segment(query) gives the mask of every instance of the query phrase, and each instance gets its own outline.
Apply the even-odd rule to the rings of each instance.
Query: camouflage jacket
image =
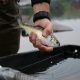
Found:
[[[16,18],[16,15],[17,17],[19,10],[18,12],[18,7],[17,2],[20,0],[0,0],[0,23],[4,21],[3,20],[9,21],[7,20],[11,21]]]

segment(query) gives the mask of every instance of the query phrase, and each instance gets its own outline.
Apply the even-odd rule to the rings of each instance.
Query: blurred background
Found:
[[[80,0],[51,0],[50,9],[51,13],[50,11],[51,18],[58,19],[65,19],[68,18],[66,19],[76,18],[80,18]],[[21,0],[19,4],[20,4],[20,9],[22,10],[22,14],[25,15],[29,16],[30,19],[33,13],[30,0]]]

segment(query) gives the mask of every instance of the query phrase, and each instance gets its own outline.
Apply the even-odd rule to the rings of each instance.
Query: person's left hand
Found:
[[[33,46],[37,48],[41,51],[45,51],[48,52],[53,51],[53,47],[47,46],[42,44],[40,40],[38,39],[37,34],[36,34],[32,32],[29,37],[30,41],[32,42]],[[39,19],[41,20],[37,20],[35,23],[35,26],[40,26],[44,28],[43,34],[41,35],[46,36],[50,35],[53,29],[51,21],[47,19]]]

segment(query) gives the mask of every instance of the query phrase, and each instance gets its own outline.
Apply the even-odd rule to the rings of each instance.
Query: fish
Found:
[[[47,46],[54,47],[59,47],[60,46],[60,42],[59,41],[55,36],[54,34],[53,36],[53,32],[49,35],[46,37],[42,35],[42,33],[44,29],[45,28],[39,27],[41,26],[36,26],[30,25],[27,23],[25,23],[20,20],[18,20],[19,26],[26,31],[26,32],[29,36],[31,32],[35,33],[40,41],[41,41],[41,43]]]

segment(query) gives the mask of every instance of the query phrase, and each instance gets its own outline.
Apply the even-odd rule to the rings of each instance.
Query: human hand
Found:
[[[34,47],[38,48],[40,51],[44,51],[48,52],[53,51],[53,47],[52,47],[42,44],[40,40],[38,39],[37,34],[36,34],[32,32],[29,37],[30,40]],[[44,30],[42,34],[43,36],[47,36],[50,35],[53,29],[51,21],[48,19],[40,19],[39,21],[38,19],[35,23],[35,26],[40,26],[44,28]]]

